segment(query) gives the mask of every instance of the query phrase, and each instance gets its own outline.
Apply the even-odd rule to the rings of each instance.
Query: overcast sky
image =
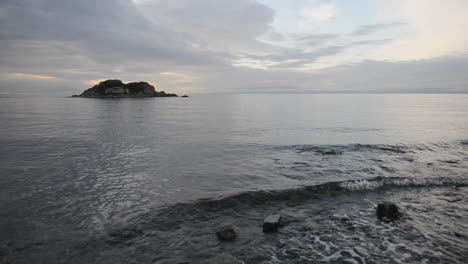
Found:
[[[124,81],[147,81],[155,85],[157,90],[179,93],[301,93],[328,92],[420,92],[443,93],[468,92],[468,1],[464,0],[251,0],[83,0],[77,1],[53,0],[0,0],[0,93],[31,92],[77,93],[104,79],[120,79]]]

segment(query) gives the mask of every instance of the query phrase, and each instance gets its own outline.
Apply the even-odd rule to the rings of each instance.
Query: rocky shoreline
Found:
[[[120,80],[105,80],[94,86],[86,90],[80,95],[73,95],[72,97],[99,98],[131,98],[154,97],[178,97],[178,95],[161,91],[159,92],[155,90],[155,87],[146,82],[136,82],[124,83]]]
[[[386,223],[394,222],[400,218],[401,214],[398,206],[392,203],[378,203],[376,211],[376,216],[379,221]],[[276,213],[269,215],[265,218],[264,218],[262,227],[263,233],[270,233],[277,232],[280,227],[286,225],[287,221],[285,221],[280,213],[276,212]],[[219,230],[215,232],[219,240],[231,242],[237,239],[237,233],[232,226],[226,226]],[[313,229],[308,226],[302,226],[301,231],[310,231]],[[353,231],[356,229],[352,226],[348,226],[348,230]],[[343,221],[347,221],[349,220],[346,216],[341,219]]]

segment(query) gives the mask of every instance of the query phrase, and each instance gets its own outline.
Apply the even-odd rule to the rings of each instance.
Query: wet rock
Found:
[[[180,97],[186,98],[189,97],[188,95],[184,95]]]
[[[313,229],[309,226],[302,226],[300,230],[304,232],[310,231]]]
[[[376,212],[376,215],[380,221],[384,220],[385,221],[394,221],[398,219],[400,215],[399,209],[398,208],[395,204],[391,203],[381,203],[383,204],[378,204]]]
[[[274,214],[265,218],[263,222],[263,232],[273,232],[277,231],[279,224],[280,224],[281,216],[280,214]]]
[[[218,239],[225,241],[233,241],[237,238],[237,234],[233,228],[229,227],[225,228],[223,228],[223,229],[216,232]]]

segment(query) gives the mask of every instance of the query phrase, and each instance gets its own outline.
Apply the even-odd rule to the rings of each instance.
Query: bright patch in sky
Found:
[[[464,0],[264,0],[118,0],[91,0],[69,1],[41,0],[33,4],[29,1],[0,1],[0,32],[0,88],[16,91],[15,86],[28,87],[20,82],[34,82],[36,89],[62,89],[92,85],[103,79],[142,80],[157,84],[168,91],[218,92],[256,90],[266,91],[272,86],[276,92],[283,87],[294,87],[294,91],[310,92],[319,90],[350,91],[468,91],[468,83],[465,70],[468,66],[468,18],[468,1]]]
[[[17,73],[11,73],[13,74],[8,74],[7,77],[13,79],[17,79],[22,80],[20,79],[27,80],[57,80],[58,78],[53,76],[37,75],[33,74]]]

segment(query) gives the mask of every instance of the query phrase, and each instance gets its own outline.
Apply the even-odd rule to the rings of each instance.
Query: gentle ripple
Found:
[[[316,262],[357,263],[463,263],[468,247],[467,206],[468,136],[468,95],[214,95],[185,98],[103,99],[29,97],[0,97],[0,263],[29,263],[33,260],[46,263],[259,263],[310,263]],[[375,222],[375,203],[385,200],[395,201],[403,208],[405,217],[394,225]],[[260,228],[263,217],[278,209],[290,222],[275,235],[263,235]],[[240,232],[239,239],[233,244],[220,243],[213,234],[216,229],[230,223]],[[302,231],[303,226],[310,226],[311,231]]]

